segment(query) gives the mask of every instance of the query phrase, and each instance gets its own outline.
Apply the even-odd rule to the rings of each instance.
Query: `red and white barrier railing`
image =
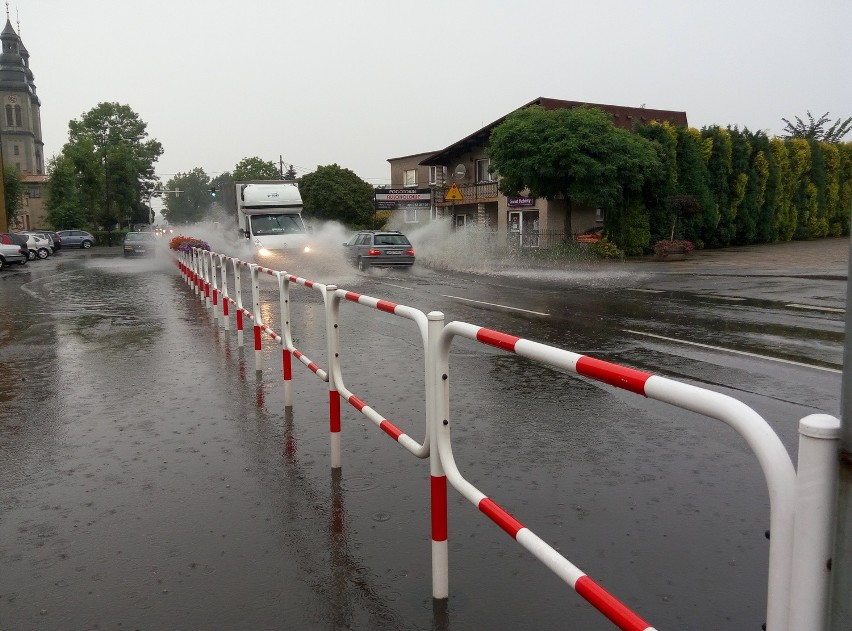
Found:
[[[739,432],[759,461],[768,487],[770,503],[770,539],[766,628],[770,631],[792,631],[825,628],[829,581],[827,565],[831,550],[837,468],[830,465],[838,450],[840,422],[829,415],[811,415],[801,420],[798,473],[777,435],[760,415],[740,401],[719,393],[464,322],[445,323],[442,312],[424,313],[418,310],[213,253],[194,252],[178,256],[180,269],[201,300],[215,311],[221,294],[223,320],[227,319],[224,304],[236,304],[238,337],[242,332],[241,315],[245,314],[254,321],[257,370],[261,370],[261,333],[282,346],[286,406],[292,406],[290,353],[329,384],[331,467],[340,468],[340,401],[341,397],[412,454],[430,460],[432,544],[432,598],[448,598],[447,487],[448,483],[619,628],[633,631],[654,629],[464,477],[454,461],[451,437],[449,358],[453,338],[462,337],[723,422]],[[342,350],[339,308],[346,301],[414,321],[424,346],[425,373],[426,436],[421,444],[350,391],[344,383],[341,361]],[[291,331],[290,283],[321,291],[325,310],[328,371],[324,371],[294,346]],[[261,274],[277,277],[280,297],[280,335],[263,322],[258,281]],[[240,267],[251,269],[253,311],[241,307]],[[234,263],[234,299],[229,296],[225,261]],[[216,268],[221,270],[221,285],[216,281]]]

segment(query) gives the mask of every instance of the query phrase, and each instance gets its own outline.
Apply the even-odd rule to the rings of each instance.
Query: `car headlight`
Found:
[[[305,252],[303,253],[310,253],[312,250],[313,249],[309,246],[305,246],[303,251]]]
[[[264,257],[268,256],[272,253],[269,250],[263,247],[260,247],[257,251],[257,255]]]

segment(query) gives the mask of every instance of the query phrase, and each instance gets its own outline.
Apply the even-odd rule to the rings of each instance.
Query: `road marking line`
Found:
[[[727,296],[715,295],[710,294],[708,297],[717,299],[721,300],[732,301],[745,301],[746,299],[747,298],[737,297],[731,297]]]
[[[441,296],[462,301],[497,307],[505,309],[513,310],[543,316],[549,316],[549,314],[535,311],[528,310],[510,306],[474,300],[450,295],[443,295]]]
[[[840,313],[845,313],[845,308],[839,308],[823,307],[811,305],[802,304],[794,303],[790,303],[785,306],[796,308],[810,310],[831,312]]]
[[[628,291],[630,291],[648,293],[663,293],[663,290],[646,289],[640,288],[628,288]]]
[[[624,329],[623,331],[637,335],[655,338],[662,340],[704,348],[724,352],[736,354],[772,361],[810,368],[834,373],[841,374],[842,370],[798,362],[791,360],[762,355],[754,353],[688,341],[678,339],[639,331]]]
[[[410,287],[402,286],[393,284],[391,283],[384,282],[380,284],[384,284],[389,286],[406,290],[410,291],[413,289]]]

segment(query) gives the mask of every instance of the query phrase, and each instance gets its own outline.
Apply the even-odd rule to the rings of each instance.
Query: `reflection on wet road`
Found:
[[[235,334],[219,329],[166,257],[126,262],[108,250],[77,251],[0,274],[0,356],[5,372],[0,387],[0,622],[3,629],[173,628],[414,629],[613,628],[455,492],[450,492],[450,595],[446,608],[432,608],[427,462],[414,459],[353,409],[343,406],[343,472],[329,469],[327,385],[294,361],[295,407],[284,411],[279,349],[265,344],[263,375],[255,375],[253,353],[237,348]],[[760,628],[765,608],[768,502],[760,469],[740,438],[719,424],[604,385],[566,375],[494,349],[461,342],[454,346],[450,367],[455,457],[467,477],[659,629]],[[795,423],[810,411],[838,412],[839,375],[631,334],[632,330],[836,367],[840,364],[843,315],[779,306],[807,300],[800,295],[725,300],[687,282],[677,288],[637,274],[581,275],[562,285],[424,271],[405,276],[349,274],[350,289],[557,346],[706,386],[740,398],[770,420],[794,456]],[[422,436],[423,355],[416,327],[398,318],[349,304],[340,309],[347,386],[416,438]],[[325,368],[324,318],[319,294],[300,288],[292,295],[295,343]],[[262,291],[274,307],[264,314],[277,331],[277,297],[270,282]]]

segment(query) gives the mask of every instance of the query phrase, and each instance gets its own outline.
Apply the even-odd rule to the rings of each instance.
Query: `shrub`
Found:
[[[624,257],[624,253],[616,244],[611,242],[605,237],[593,244],[592,249],[596,255],[602,258],[620,259]]]

